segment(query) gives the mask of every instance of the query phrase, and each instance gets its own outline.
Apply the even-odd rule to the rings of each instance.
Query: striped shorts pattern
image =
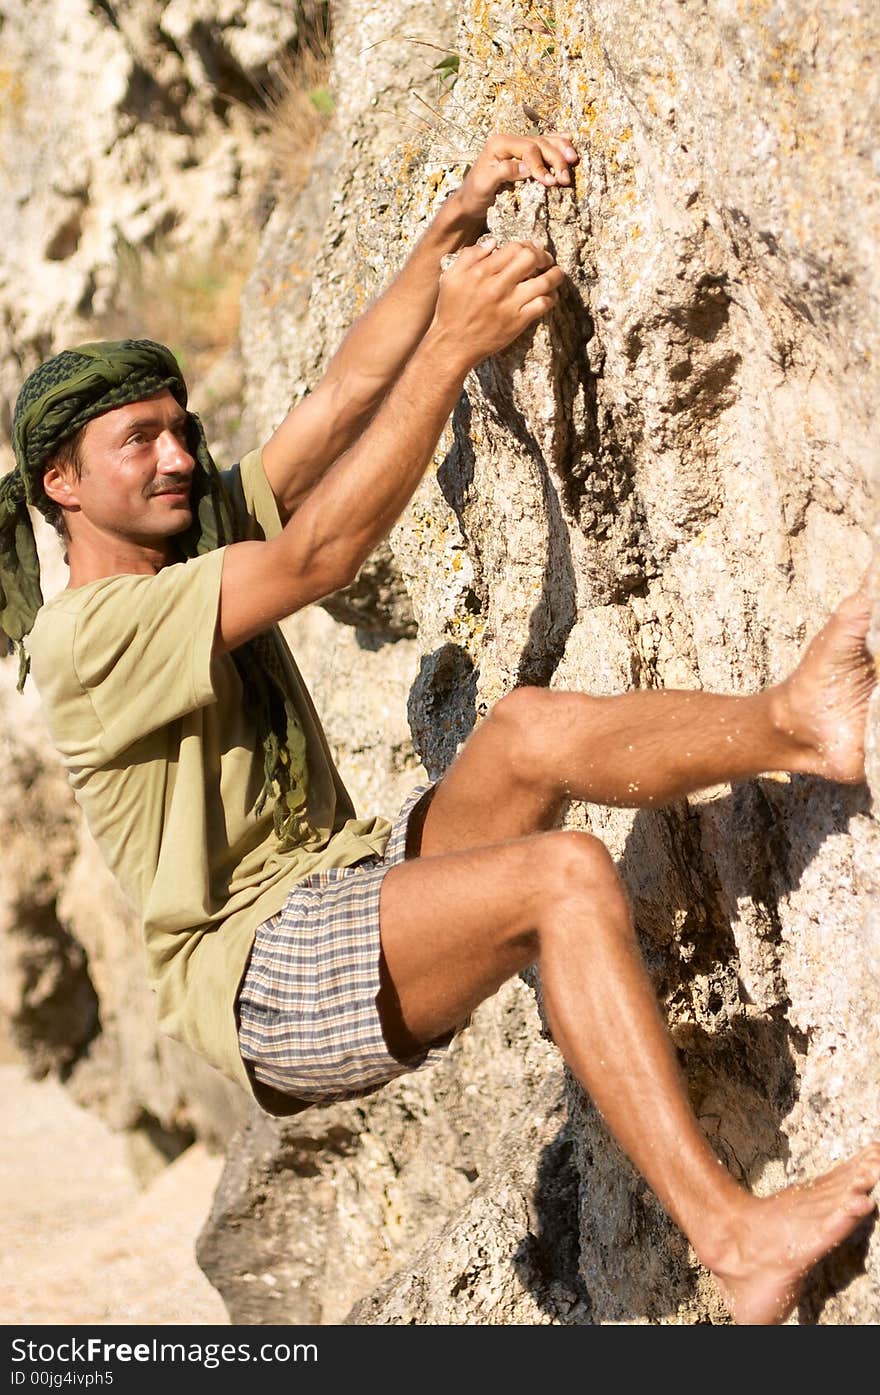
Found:
[[[257,928],[255,942],[239,994],[239,1039],[243,1058],[255,1080],[303,1101],[326,1103],[370,1094],[391,1079],[433,1063],[444,1054],[453,1033],[404,1061],[392,1055],[384,1041],[376,1001],[380,986],[379,903],[382,879],[391,866],[404,860],[408,821],[416,803],[433,785],[420,784],[408,795],[392,828],[383,858],[375,856],[349,867],[328,869],[308,876],[293,886],[281,911]]]

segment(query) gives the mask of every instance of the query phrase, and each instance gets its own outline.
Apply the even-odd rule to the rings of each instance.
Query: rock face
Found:
[[[436,1259],[437,1232],[451,1216],[470,1215],[466,1243],[451,1245],[439,1276],[444,1295],[454,1289],[451,1321],[545,1321],[574,1305],[578,1284],[572,1242],[555,1254],[550,1217],[561,1210],[560,1195],[574,1205],[575,1182],[562,1105],[562,1075],[556,1050],[542,1038],[533,996],[518,981],[481,1009],[473,1025],[456,1039],[442,1063],[393,1083],[368,1099],[307,1111],[285,1124],[257,1113],[235,1140],[197,1251],[199,1262],[225,1299],[233,1323],[337,1323],[382,1280],[392,1285],[402,1257],[428,1247]],[[428,1303],[385,1306],[374,1297],[368,1300],[366,1321],[432,1321]],[[542,1187],[533,1193],[535,1157],[542,1147],[555,1158]],[[409,1288],[430,1293],[430,1279],[418,1274]],[[528,1236],[527,1216],[538,1229],[538,1239]],[[485,1127],[489,1118],[499,1120],[499,1129]],[[483,1290],[478,1312],[473,1295]],[[539,1218],[546,1222],[542,1243]]]
[[[827,611],[856,585],[871,560],[878,472],[870,406],[878,392],[877,13],[865,0],[703,6],[698,0],[561,0],[555,5],[348,0],[335,11],[334,125],[297,200],[278,197],[244,299],[242,338],[249,427],[259,441],[316,381],[349,324],[387,282],[487,134],[498,129],[572,131],[582,158],[572,190],[505,192],[489,220],[497,236],[533,238],[551,247],[568,276],[558,309],[532,333],[472,373],[425,480],[388,541],[335,611],[297,618],[290,631],[343,771],[360,806],[390,813],[418,777],[443,773],[461,741],[502,695],[525,682],[610,695],[638,685],[749,693],[785,675]],[[8,881],[2,913],[20,990],[17,1010],[39,1066],[65,1070],[96,1100],[102,1050],[126,1076],[114,1106],[126,1122],[225,1136],[242,1119],[198,1252],[236,1322],[479,1323],[725,1322],[709,1277],[610,1139],[542,1028],[539,979],[529,974],[480,1009],[442,1063],[362,1101],[276,1123],[188,1078],[147,1026],[130,970],[137,934],[108,890],[73,907],[97,875],[38,736],[10,739],[16,859],[35,873]],[[875,1061],[880,1041],[880,845],[871,803],[880,791],[876,711],[870,721],[867,788],[775,775],[711,790],[660,811],[607,810],[572,802],[564,821],[602,836],[621,867],[652,978],[673,1030],[695,1109],[723,1164],[761,1193],[815,1175],[873,1136],[880,1107]],[[258,18],[276,12],[278,44],[291,6],[237,6],[254,24],[252,46],[224,5],[87,6],[79,18],[108,50],[96,94],[94,174],[58,184],[27,241],[39,267],[68,265],[107,235],[97,189],[143,136],[143,114],[109,155],[101,105],[143,69],[156,79],[155,151],[191,138],[160,116],[174,84],[216,83],[219,59],[243,74],[266,64]],[[874,1323],[880,1313],[880,1258],[868,1228],[816,1271],[792,1322]],[[11,0],[2,0],[4,52],[60,52],[47,18],[25,29]],[[43,341],[1,286],[14,378]],[[58,324],[90,305],[44,279]],[[34,120],[22,75],[3,122]],[[125,187],[133,210],[151,208],[143,171]],[[205,118],[204,140],[224,170],[225,136]],[[169,34],[165,67],[134,55]],[[54,1039],[43,1027],[63,995],[66,1016]],[[23,167],[15,206],[31,217]]]
[[[422,37],[408,9],[349,4],[336,36],[336,85],[348,94],[322,173],[298,209],[275,209],[246,298],[243,334],[253,414],[268,425],[278,404],[307,390],[354,315],[387,280],[485,135],[495,129],[572,130],[582,157],[574,191],[525,189],[502,196],[489,222],[498,236],[534,238],[551,247],[569,277],[557,311],[529,337],[471,374],[435,463],[389,541],[418,623],[419,672],[407,705],[416,748],[432,776],[446,768],[459,742],[500,696],[522,682],[611,694],[638,685],[749,693],[785,675],[829,608],[858,583],[870,559],[876,463],[869,406],[877,386],[877,228],[871,152],[876,146],[876,14],[865,4],[706,7],[695,3],[563,3],[546,13],[516,3],[460,5],[455,28],[435,22],[433,43],[458,59],[454,89],[431,94],[435,115],[420,130],[408,119],[425,59],[399,39],[368,48],[378,31]],[[769,775],[710,791],[660,811],[609,811],[572,803],[565,821],[600,834],[620,862],[653,978],[674,1032],[696,1111],[725,1165],[760,1192],[817,1173],[872,1136],[877,1110],[877,836],[867,790]],[[546,1096],[536,1088],[531,1128],[514,1126],[518,1148],[495,1147],[472,1187],[430,1242],[351,1308],[350,1322],[725,1321],[710,1282],[571,1081],[564,1143],[571,1204],[551,1221],[576,1258],[562,1303],[558,1275],[523,1285],[516,1256],[543,1234],[528,1206],[562,1146]],[[843,1323],[877,1320],[879,1272],[873,1242],[861,1233],[816,1274],[793,1321]],[[241,1143],[252,1180],[255,1151],[272,1216],[272,1254],[291,1253],[301,1220],[304,1117]],[[203,1260],[229,1295],[243,1202],[242,1159],[231,1167]],[[277,1319],[330,1318],[318,1260],[263,1311]],[[389,1136],[389,1091],[359,1107],[350,1168],[370,1195],[369,1151]],[[439,1068],[420,1126],[429,1138],[444,1136],[451,1060]],[[340,1183],[327,1119],[308,1146],[338,1210]],[[476,1014],[490,1079],[495,1047],[491,1023]]]

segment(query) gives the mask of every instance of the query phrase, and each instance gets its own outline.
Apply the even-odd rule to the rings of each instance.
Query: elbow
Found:
[[[313,538],[313,544],[310,550],[310,563],[316,582],[321,588],[321,596],[324,597],[351,586],[355,581],[363,564],[376,544],[371,531],[365,534],[363,530],[344,532],[334,530],[333,534]]]
[[[328,387],[330,392],[334,419],[347,421],[349,431],[360,432],[369,424],[382,402],[387,391],[388,384],[382,375],[373,376],[357,368],[350,368],[345,372],[338,375],[328,373]]]
[[[338,591],[343,590],[353,585],[356,580],[360,570],[361,562],[354,562],[349,561],[347,565],[335,567],[331,569],[326,589],[322,591],[322,596],[328,596]]]
[[[333,590],[342,590],[352,586],[355,582],[360,571],[360,564],[348,568],[337,582]]]
[[[334,546],[316,550],[305,569],[310,578],[311,583],[310,587],[315,593],[314,600],[320,600],[353,584],[359,572],[363,559],[353,557],[348,549],[344,550]]]
[[[297,516],[287,524],[279,538],[273,544],[277,549],[278,562],[289,577],[297,576],[299,589],[311,601],[317,601],[352,584],[370,550],[370,539],[363,536],[354,536],[331,524],[322,510],[318,511],[313,494]]]

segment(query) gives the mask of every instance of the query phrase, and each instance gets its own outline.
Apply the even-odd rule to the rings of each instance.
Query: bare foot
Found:
[[[877,1208],[869,1193],[880,1178],[880,1143],[874,1143],[812,1183],[794,1186],[766,1199],[750,1197],[737,1232],[718,1253],[705,1258],[734,1321],[739,1324],[782,1324],[796,1305],[805,1277],[820,1259],[837,1246]]]
[[[868,701],[877,680],[877,669],[865,642],[871,613],[866,586],[844,600],[808,646],[796,669],[775,691],[779,701],[778,723],[787,736],[799,742],[806,754],[797,769],[843,783],[857,783],[865,779],[864,738]]]

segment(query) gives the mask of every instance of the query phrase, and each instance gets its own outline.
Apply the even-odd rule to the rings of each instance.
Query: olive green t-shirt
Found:
[[[235,1002],[257,925],[280,910],[292,885],[314,871],[351,864],[384,850],[392,825],[382,817],[358,819],[335,765],[311,699],[285,645],[287,683],[306,736],[309,778],[308,819],[315,835],[295,850],[278,851],[270,799],[259,817],[254,811],[263,783],[262,747],[245,706],[238,671],[230,654],[212,656],[225,547],[196,558],[168,565],[155,575],[116,575],[64,591],[41,607],[29,640],[32,668],[53,738],[96,843],[143,922],[148,967],[156,992],[160,1029],[186,1043],[250,1091],[254,1089],[239,1052]],[[271,538],[282,528],[274,497],[256,450],[221,475],[248,538]],[[288,1112],[286,1102],[267,1098],[256,1094],[272,1113]]]

